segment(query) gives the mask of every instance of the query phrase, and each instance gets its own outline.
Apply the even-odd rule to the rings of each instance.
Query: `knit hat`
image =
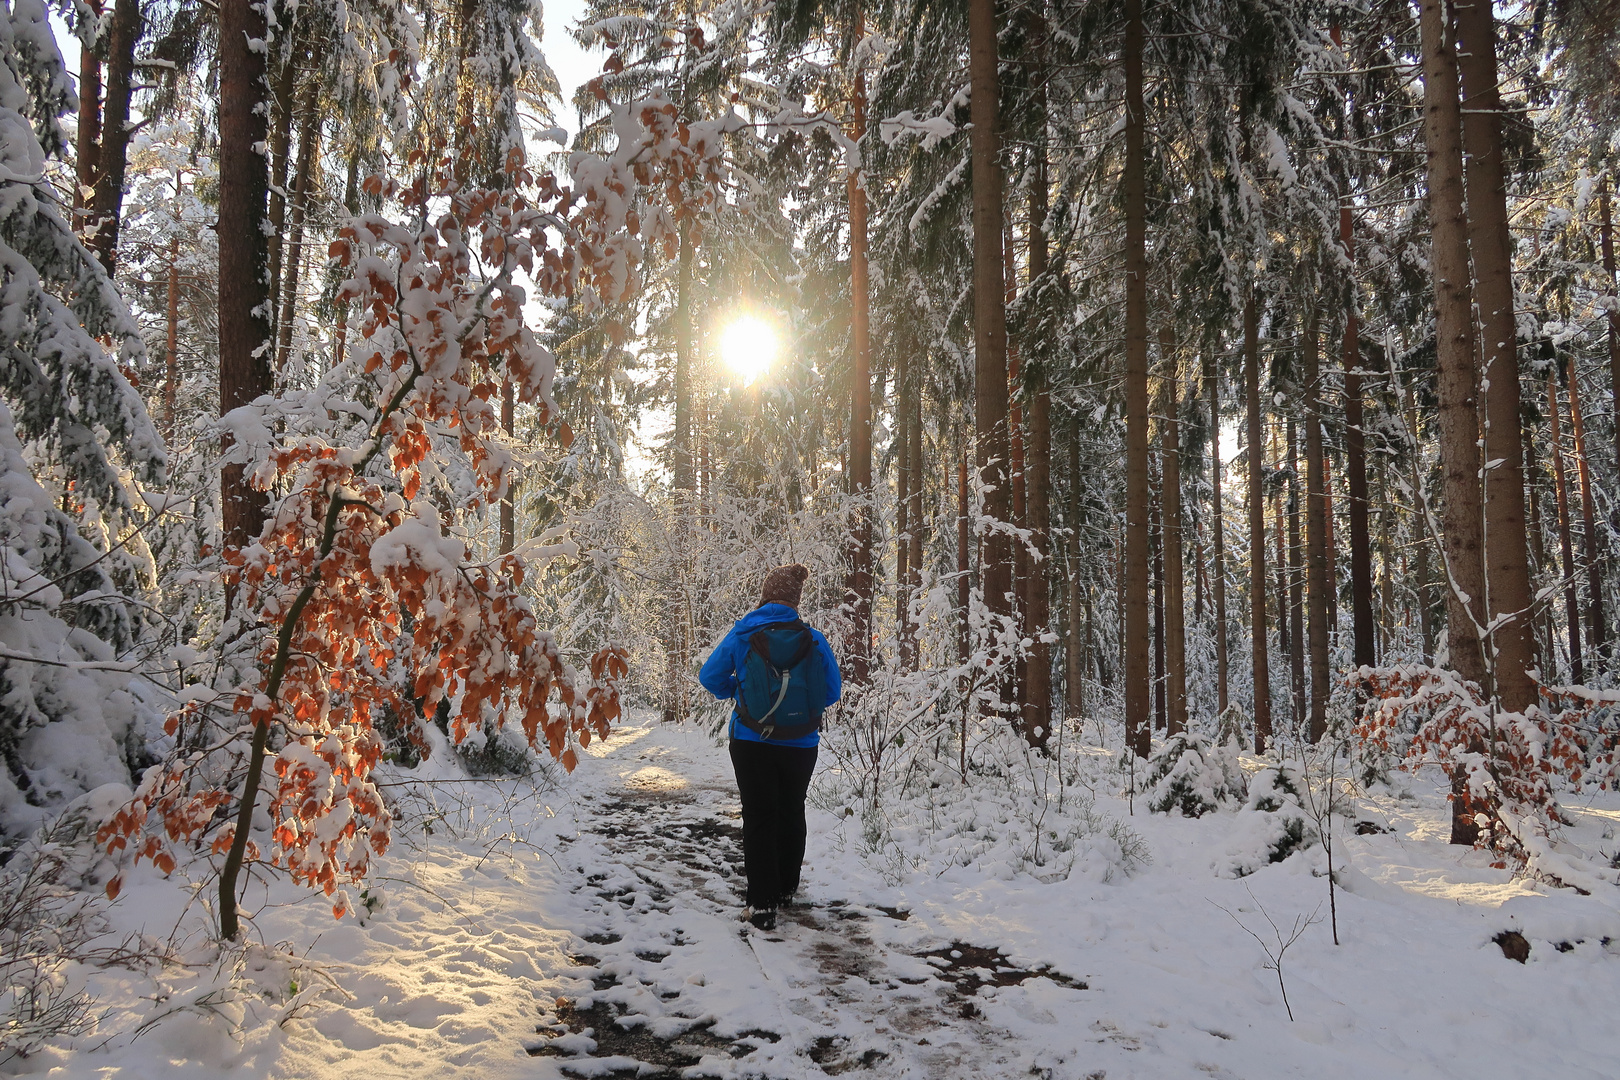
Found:
[[[767,573],[763,581],[761,603],[780,603],[797,609],[800,605],[803,586],[809,575],[809,570],[806,566],[796,563],[777,567]]]

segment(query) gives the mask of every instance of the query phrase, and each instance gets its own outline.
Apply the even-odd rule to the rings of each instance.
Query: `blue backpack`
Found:
[[[810,630],[800,619],[766,625],[751,635],[736,698],[736,715],[743,724],[766,740],[800,738],[818,729],[827,698],[826,678],[822,660]]]

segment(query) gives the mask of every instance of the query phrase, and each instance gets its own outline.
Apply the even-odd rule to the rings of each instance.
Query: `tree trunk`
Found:
[[[1051,495],[1051,402],[1044,351],[1036,346],[1026,350],[1023,369],[1024,395],[1028,411],[1025,438],[1025,527],[1030,530],[1033,566],[1023,579],[1023,607],[1032,639],[1023,704],[1024,731],[1032,746],[1046,746],[1052,721],[1051,646],[1043,640],[1050,623]],[[1042,80],[1038,113],[1042,123],[1036,135],[1033,168],[1028,193],[1028,272],[1031,289],[1048,270],[1048,243],[1045,228],[1047,212],[1047,175],[1044,121],[1045,113],[1045,84]],[[1044,30],[1039,55],[1044,58]]]
[[[1081,590],[1079,556],[1081,550],[1080,447],[1080,420],[1075,416],[1069,438],[1068,505],[1067,525],[1069,532],[1067,569],[1069,614],[1068,639],[1066,643],[1066,702],[1070,717],[1083,717],[1083,686],[1086,645],[1081,638]]]
[[[220,393],[222,414],[272,391],[270,366],[262,351],[270,336],[267,321],[266,237],[262,225],[265,212],[267,179],[261,147],[267,135],[265,117],[264,54],[250,45],[268,37],[263,6],[244,0],[221,0],[219,7],[219,197],[218,220]],[[233,843],[220,873],[219,910],[221,936],[228,940],[239,936],[236,885],[247,842],[268,724],[257,727]],[[224,466],[221,477],[222,539],[227,550],[238,549],[257,537],[265,521],[269,495],[247,485],[242,463]],[[222,449],[228,452],[233,442],[228,433],[222,437]],[[232,597],[227,591],[226,608],[229,615]]]
[[[1217,711],[1224,714],[1229,704],[1229,667],[1225,580],[1224,543],[1224,520],[1221,482],[1219,376],[1215,360],[1210,358],[1205,377],[1208,397],[1210,420],[1211,510],[1210,517],[1212,537],[1212,599],[1215,623],[1215,644],[1217,675]]]
[[[971,119],[970,143],[972,156],[976,468],[985,487],[984,514],[994,522],[1009,522],[1007,355],[1003,269],[1003,179],[1000,165],[999,60],[994,0],[969,0]],[[997,528],[985,537],[980,576],[984,601],[992,617],[1011,615],[1011,554],[1007,536]],[[1002,678],[1001,694],[1006,695],[1008,679]]]
[[[957,463],[957,595],[958,617],[958,654],[960,663],[966,664],[970,657],[971,562],[970,558],[971,528],[966,446],[960,448]]]
[[[1571,426],[1578,480],[1581,492],[1584,534],[1584,557],[1587,580],[1587,600],[1586,609],[1588,642],[1595,655],[1600,657],[1607,654],[1606,623],[1603,608],[1602,566],[1599,554],[1596,511],[1590,465],[1586,445],[1583,413],[1579,383],[1579,373],[1573,361],[1567,361],[1567,371]]]
[[[351,216],[357,215],[359,210],[358,193],[358,175],[361,153],[360,143],[357,137],[351,148],[346,175],[344,201],[344,211]],[[336,315],[334,330],[333,368],[341,366],[346,346],[348,328],[349,300],[335,299]]]
[[[850,545],[850,567],[847,584],[847,602],[850,612],[852,637],[845,666],[851,681],[858,686],[869,678],[873,595],[871,494],[872,488],[872,439],[868,241],[868,210],[862,170],[853,171],[847,182],[850,246],[853,372],[851,377],[850,480],[856,506]],[[864,71],[855,72],[853,138],[859,146],[865,136],[867,103]],[[862,37],[864,22],[857,16],[855,36]]]
[[[1298,439],[1296,418],[1290,414],[1286,426],[1288,483],[1287,487],[1288,519],[1288,616],[1292,646],[1290,655],[1293,696],[1293,727],[1296,737],[1305,719],[1305,674],[1307,646],[1304,630],[1303,599],[1303,574],[1298,465]]]
[[[1556,371],[1548,376],[1550,451],[1554,466],[1555,498],[1564,585],[1569,655],[1569,674],[1572,684],[1584,683],[1584,651],[1582,647],[1577,577],[1574,561],[1568,502],[1568,486],[1561,431],[1561,408],[1558,392],[1558,375]]]
[[[1368,498],[1359,341],[1359,314],[1353,270],[1349,282],[1343,350],[1345,417],[1345,470],[1348,493],[1347,505],[1351,548],[1350,560],[1353,616],[1353,663],[1358,666],[1376,664]],[[1340,237],[1347,259],[1354,265],[1354,243],[1351,207],[1347,198],[1340,205]]]
[[[1491,463],[1484,481],[1487,610],[1495,628],[1491,635],[1496,695],[1506,710],[1521,713],[1539,700],[1532,672],[1535,663],[1531,622],[1533,600],[1526,551],[1519,374],[1502,133],[1502,112],[1497,75],[1495,19],[1489,0],[1451,7],[1456,31],[1458,66],[1464,97],[1461,103],[1469,248],[1474,264],[1481,342],[1485,459]]]
[[[294,98],[302,55],[303,21],[295,10],[290,31],[292,39],[275,77],[273,104],[274,125],[269,138],[270,184],[268,202],[270,233],[268,241],[271,328],[273,339],[278,330],[274,318],[279,315],[283,264],[287,203],[286,185],[295,109]]]
[[[1166,728],[1166,713],[1165,616],[1161,503],[1162,497],[1162,481],[1154,487],[1156,496],[1150,504],[1149,527],[1149,544],[1152,611],[1152,675],[1153,697],[1153,730],[1163,732]]]
[[[507,478],[507,490],[500,503],[499,516],[500,544],[501,555],[514,551],[516,541],[516,527],[515,512],[518,482],[514,466]],[[511,377],[502,375],[500,416],[502,429],[510,440],[514,433],[515,409],[515,392]]]
[[[1248,469],[1248,484],[1250,560],[1250,601],[1255,738],[1256,754],[1263,754],[1272,737],[1272,726],[1266,617],[1268,587],[1266,569],[1264,488],[1264,442],[1261,407],[1258,309],[1252,284],[1245,294],[1244,315],[1244,339],[1246,414],[1245,434]]]
[[[166,332],[165,347],[165,378],[163,399],[164,436],[172,442],[174,438],[178,387],[178,336],[180,284],[179,263],[180,250],[179,235],[177,230],[171,237],[168,248]]]
[[[1611,299],[1616,296],[1616,265],[1611,206],[1610,177],[1604,176],[1599,198],[1600,214],[1600,245],[1606,292]],[[1607,318],[1611,382],[1616,414],[1620,416],[1620,306],[1610,306]],[[1615,423],[1616,468],[1620,470],[1620,423]]]
[[[84,239],[91,219],[90,204],[99,174],[99,154],[102,135],[102,61],[96,49],[81,47],[78,125],[75,156],[76,184],[73,201],[73,228]],[[91,0],[90,10],[98,21],[102,12],[101,0]],[[1620,385],[1620,374],[1616,374],[1617,385]]]
[[[1179,368],[1171,352],[1173,345],[1170,329],[1165,328],[1161,335],[1167,371],[1164,381],[1164,414],[1161,439],[1164,573],[1165,593],[1166,680],[1168,735],[1173,736],[1186,730],[1187,712],[1183,546],[1183,530],[1180,495],[1181,483],[1179,452]]]
[[[1012,523],[1021,531],[1028,528],[1025,492],[1025,452],[1022,392],[1023,378],[1019,341],[1009,336],[1007,348],[1007,382],[1009,390],[1008,427],[1009,475]],[[1012,541],[1012,564],[1011,587],[1014,599],[1018,636],[1021,640],[1032,637],[1025,588],[1032,567],[1027,545],[1021,538]],[[1015,729],[1028,740],[1033,730],[1027,721],[1026,708],[1029,669],[1028,656],[1021,651],[1013,662],[1012,699],[1017,705],[1018,713],[1013,722]],[[1004,303],[1009,310],[1017,300],[1016,281],[1015,240],[1009,211],[1004,233],[1003,248]]]
[[[91,248],[110,275],[115,270],[129,144],[132,132],[130,119],[135,47],[142,31],[143,17],[139,0],[116,0],[108,39],[105,96],[102,119],[102,131],[92,205],[90,232]]]
[[[1419,519],[1414,544],[1416,550],[1414,559],[1416,579],[1415,588],[1419,613],[1419,624],[1422,637],[1422,658],[1425,665],[1433,664],[1433,638],[1430,557],[1431,540],[1421,519]],[[1423,489],[1423,477],[1420,470],[1422,458],[1419,450],[1421,440],[1415,394],[1410,377],[1404,385],[1406,427],[1411,437],[1411,490],[1416,501],[1415,512],[1422,514],[1422,502],[1416,498]]]
[[[1420,29],[1424,71],[1424,126],[1432,239],[1431,263],[1435,287],[1439,450],[1443,471],[1444,494],[1440,538],[1444,545],[1447,609],[1447,649],[1450,667],[1489,694],[1491,685],[1478,630],[1484,623],[1484,572],[1481,534],[1480,455],[1472,297],[1463,184],[1461,130],[1456,53],[1446,33],[1444,0],[1421,0]],[[1459,820],[1465,806],[1454,801],[1453,840],[1472,844],[1473,836],[1459,841]]]
[[[299,150],[295,170],[290,242],[281,291],[279,320],[277,326],[277,368],[283,368],[290,358],[304,247],[304,229],[310,195],[310,183],[321,132],[318,110],[319,102],[319,81],[311,77],[306,86],[299,135]]]
[[[918,358],[913,361],[914,369],[912,380],[913,392],[909,402],[911,504],[908,515],[909,523],[909,565],[908,600],[921,592],[924,539],[927,529],[923,513],[924,469],[923,462],[923,373]],[[908,653],[908,670],[916,670],[919,659],[916,625],[910,625],[907,643]]]
[[[1146,213],[1145,166],[1145,107],[1143,95],[1144,39],[1142,0],[1125,0],[1124,68],[1125,78],[1125,154],[1123,163],[1122,190],[1125,218],[1125,357],[1124,390],[1127,423],[1125,445],[1126,501],[1124,548],[1125,627],[1122,639],[1126,741],[1139,757],[1146,758],[1150,751],[1149,714],[1149,578],[1148,555],[1149,474]]]
[[[1306,731],[1311,742],[1318,743],[1326,733],[1326,706],[1331,693],[1329,657],[1331,579],[1328,560],[1328,516],[1322,423],[1319,331],[1317,310],[1313,307],[1307,310],[1303,329],[1305,401],[1306,517],[1307,627],[1310,676],[1309,718]]]
[[[903,670],[909,667],[909,644],[911,637],[909,621],[910,553],[910,531],[913,525],[909,518],[911,505],[910,399],[916,389],[911,385],[909,348],[901,348],[895,360],[895,393],[896,449],[894,454],[896,467],[895,540],[895,615],[900,666]]]

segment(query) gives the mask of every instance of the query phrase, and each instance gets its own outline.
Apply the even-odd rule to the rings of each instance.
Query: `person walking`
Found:
[[[825,636],[799,619],[798,610],[809,571],[803,564],[777,566],[764,577],[760,606],[740,618],[704,662],[699,674],[700,684],[717,698],[735,703],[729,723],[729,746],[742,806],[744,868],[747,881],[745,918],[759,930],[774,930],[778,907],[790,904],[799,886],[806,841],[805,797],[818,755],[821,713],[841,697],[841,672]]]

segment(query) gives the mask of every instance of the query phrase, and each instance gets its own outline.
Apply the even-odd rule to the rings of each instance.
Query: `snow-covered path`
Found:
[[[983,1020],[971,993],[981,984],[1024,987],[1058,1007],[1085,987],[1060,973],[1023,970],[993,951],[941,939],[909,924],[909,911],[852,902],[811,866],[812,907],[791,910],[774,933],[760,933],[739,923],[740,830],[724,752],[708,747],[702,758],[643,729],[623,731],[603,748],[617,763],[623,786],[586,797],[579,809],[586,827],[564,844],[558,861],[583,879],[571,892],[570,924],[586,943],[569,974],[577,987],[549,1010],[542,1036],[530,1049],[567,1076],[658,1066],[644,1076],[676,1076],[681,1067],[697,1066],[699,1075],[797,1077],[869,1070],[883,1076],[963,1076],[1028,1075],[1013,1035]]]
[[[1248,933],[1327,911],[1322,851],[1312,848],[1237,881],[1216,870],[1245,827],[1230,809],[1194,821],[1136,812],[1109,793],[1111,758],[1098,750],[1094,813],[1135,830],[1152,861],[1128,876],[1081,867],[1064,879],[1039,881],[1006,856],[1030,831],[988,777],[904,819],[880,852],[865,850],[857,818],[812,808],[804,887],[813,904],[762,935],[741,924],[738,809],[726,751],[693,727],[663,726],[641,715],[588,748],[575,772],[551,788],[458,780],[408,789],[400,835],[371,884],[376,910],[334,922],[328,901],[278,881],[248,889],[252,936],[271,947],[249,950],[235,974],[210,967],[205,914],[194,907],[181,921],[200,966],[145,975],[106,968],[83,974],[106,1014],[96,1037],[4,1067],[69,1080],[242,1077],[246,1080],[561,1080],[565,1077],[744,1077],[789,1080],[835,1074],[938,1080],[1244,1080],[1384,1078],[1613,1080],[1620,1051],[1612,1004],[1620,995],[1620,902],[1607,892],[1586,897],[1515,878],[1446,843],[1444,792],[1414,781],[1412,795],[1365,797],[1359,808],[1381,831],[1338,836],[1340,947],[1318,921],[1286,955],[1289,1018],[1266,954]],[[168,933],[184,903],[184,891],[143,864],[112,911],[118,929]],[[1608,853],[1620,826],[1620,795],[1571,799],[1569,841]],[[1506,959],[1492,937],[1511,928],[1532,945],[1527,965]]]

